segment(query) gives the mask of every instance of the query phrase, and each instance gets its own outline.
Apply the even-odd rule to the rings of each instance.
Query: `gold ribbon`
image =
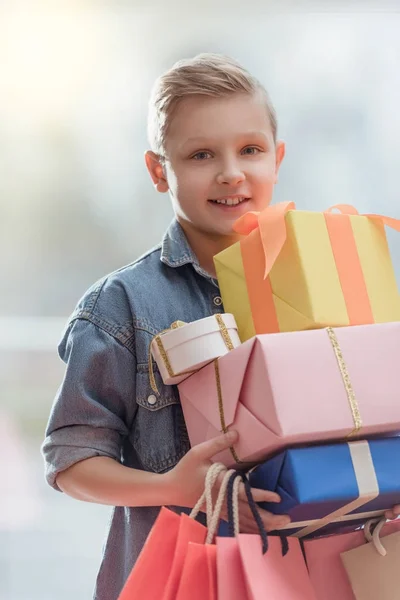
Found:
[[[353,430],[349,433],[347,437],[351,437],[359,433],[363,425],[361,415],[356,397],[351,382],[345,361],[335,331],[330,326],[326,330],[336,357],[342,378],[345,387],[354,424]]]
[[[162,335],[177,328],[187,325],[187,323],[180,321],[176,321],[171,324],[170,328],[164,330],[152,338],[149,349],[149,374],[151,389],[159,396],[159,391],[156,384],[153,366],[153,360],[151,348],[154,341],[157,345],[161,357],[168,373],[169,377],[177,377],[183,375],[189,375],[198,371],[198,369],[174,373],[169,358],[162,341]],[[215,317],[224,342],[228,350],[232,350],[234,346],[226,326],[221,315],[216,313]]]
[[[219,365],[217,358],[214,362],[215,375],[216,379],[217,390],[218,400],[219,416],[220,416],[221,429],[223,433],[227,433],[228,431],[225,420],[224,408],[223,404],[222,391],[220,376]],[[230,451],[236,463],[240,464],[242,461],[238,457],[236,452],[234,448],[230,446]]]

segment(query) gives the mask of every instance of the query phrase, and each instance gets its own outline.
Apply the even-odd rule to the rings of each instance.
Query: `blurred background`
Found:
[[[104,274],[132,261],[160,239],[172,216],[168,197],[154,192],[144,165],[147,102],[153,80],[178,59],[206,51],[229,54],[238,59],[264,83],[272,96],[279,116],[279,134],[288,146],[274,200],[294,200],[300,208],[320,210],[338,202],[353,203],[363,212],[376,212],[399,217],[400,129],[400,7],[398,2],[372,1],[336,2],[247,1],[189,3],[117,0],[0,1],[0,474],[0,600],[90,600],[109,516],[109,508],[76,502],[46,487],[39,449],[52,400],[65,370],[55,350],[68,315],[87,287]],[[397,271],[400,280],[400,235],[387,231]]]

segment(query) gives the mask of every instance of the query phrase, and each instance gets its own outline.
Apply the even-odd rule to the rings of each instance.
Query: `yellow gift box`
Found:
[[[245,235],[243,239],[215,256],[214,261],[225,311],[234,314],[242,342],[258,334],[397,321],[400,320],[400,299],[385,232],[385,225],[400,231],[400,220],[378,215],[361,215],[350,205],[336,205],[340,213],[297,211],[294,204],[289,202],[270,206],[261,213],[247,213],[234,224],[234,230]]]

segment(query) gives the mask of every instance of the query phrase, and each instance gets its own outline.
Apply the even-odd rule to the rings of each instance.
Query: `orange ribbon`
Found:
[[[265,262],[264,279],[266,279],[274,264],[286,240],[286,226],[284,217],[287,212],[296,208],[294,202],[286,202],[268,206],[263,212],[250,211],[235,221],[233,225],[234,231],[240,234],[247,235],[257,228],[259,228],[264,254]]]
[[[370,213],[360,214],[354,206],[347,204],[338,204],[331,207],[324,212],[329,213],[335,209],[339,210],[342,214],[349,215],[354,215],[363,216],[380,221],[382,223],[387,226],[400,232],[400,219],[397,219],[390,217],[382,215]]]

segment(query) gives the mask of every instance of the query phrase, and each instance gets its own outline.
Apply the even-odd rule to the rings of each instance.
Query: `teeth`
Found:
[[[219,204],[222,204],[232,206],[238,205],[246,199],[245,197],[240,197],[236,198],[225,198],[213,201]]]

